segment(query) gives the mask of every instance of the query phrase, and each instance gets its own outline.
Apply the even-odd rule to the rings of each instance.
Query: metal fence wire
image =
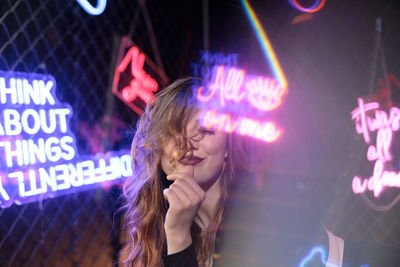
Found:
[[[111,150],[129,149],[132,136],[132,131],[137,115],[117,99],[112,97],[110,83],[113,76],[113,55],[118,52],[118,42],[123,35],[132,36],[144,53],[159,62],[160,54],[154,54],[151,40],[157,32],[159,38],[169,39],[166,43],[173,43],[161,65],[171,70],[168,75],[177,76],[180,66],[178,60],[173,59],[183,57],[185,35],[179,35],[178,26],[166,23],[162,18],[153,21],[154,26],[150,24],[149,10],[160,12],[161,5],[154,3],[147,4],[143,1],[109,1],[103,14],[99,16],[93,16],[86,13],[77,1],[12,0],[0,2],[0,69],[6,71],[15,71],[31,73],[47,73],[53,75],[57,83],[57,97],[62,103],[67,102],[72,108],[74,113],[69,125],[76,138],[79,155],[93,155]],[[118,230],[120,214],[116,213],[119,207],[120,185],[107,190],[101,189],[92,190],[19,206],[15,205],[0,210],[0,266],[111,266],[116,262],[121,243]],[[119,127],[111,139],[105,136],[104,123]],[[167,5],[166,10],[173,8],[180,4],[178,0],[173,6]]]
[[[267,1],[263,4],[251,1],[272,42],[289,81],[289,95],[280,118],[290,145],[280,144],[268,146],[268,152],[259,154],[259,196],[267,211],[271,206],[284,209],[288,206],[313,211],[326,226],[336,234],[355,240],[364,240],[400,246],[400,227],[399,204],[384,213],[370,208],[360,196],[351,193],[351,179],[364,168],[365,148],[357,137],[349,114],[356,105],[356,98],[368,94],[366,78],[370,75],[373,55],[375,17],[382,16],[385,25],[382,38],[389,72],[400,78],[399,68],[398,5],[393,1],[327,1],[324,8],[316,14],[303,14],[289,5],[288,1]],[[69,104],[74,112],[70,122],[71,131],[75,134],[79,155],[90,155],[111,150],[129,149],[137,114],[112,95],[111,86],[119,42],[122,36],[127,36],[173,80],[183,75],[193,74],[189,63],[199,61],[199,49],[209,46],[210,51],[241,53],[241,65],[251,71],[268,69],[263,53],[247,20],[239,1],[132,1],[108,1],[104,13],[98,16],[88,15],[76,1],[58,0],[2,0],[0,4],[0,70],[52,74],[57,82],[57,96],[60,102]],[[111,266],[116,263],[123,240],[120,235],[121,185],[106,189],[97,189],[0,209],[0,266]],[[301,121],[281,118],[288,114],[298,114],[311,126],[305,128]],[[203,25],[209,25],[209,45],[204,40]],[[210,3],[209,17],[203,18],[203,3]],[[104,129],[114,129],[113,138]],[[382,78],[382,71],[378,68],[376,76]],[[392,196],[398,194],[398,190],[392,190]]]

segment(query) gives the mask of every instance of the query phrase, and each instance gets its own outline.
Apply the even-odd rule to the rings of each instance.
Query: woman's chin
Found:
[[[207,179],[197,180],[195,176],[195,179],[203,190],[206,192],[212,187],[216,184],[217,181],[219,181],[219,177]]]

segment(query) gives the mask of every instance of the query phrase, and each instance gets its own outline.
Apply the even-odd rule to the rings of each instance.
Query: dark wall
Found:
[[[305,14],[293,8],[287,1],[250,1],[270,40],[289,83],[289,92],[282,106],[273,115],[279,126],[284,129],[284,135],[275,143],[259,146],[257,201],[263,203],[262,208],[265,213],[295,210],[311,221],[324,225],[339,235],[352,240],[365,240],[400,246],[399,204],[385,212],[373,210],[360,195],[354,195],[351,190],[351,182],[354,175],[368,175],[372,173],[372,164],[366,161],[366,147],[362,139],[356,134],[350,113],[357,105],[357,98],[379,92],[378,79],[384,77],[385,72],[394,74],[400,81],[399,56],[400,38],[398,34],[400,5],[395,1],[326,1],[326,5],[306,21],[293,24],[295,17]],[[129,130],[118,132],[121,138],[110,147],[100,149],[117,149],[129,147],[137,115],[120,101],[110,95],[110,84],[113,74],[113,54],[121,36],[127,35],[151,58],[162,68],[171,80],[193,74],[189,63],[199,61],[199,49],[204,49],[203,1],[146,1],[145,9],[133,1],[108,1],[105,12],[99,16],[88,15],[75,1],[30,1],[3,1],[0,5],[0,71],[11,71],[50,73],[56,78],[59,101],[69,103],[75,112],[71,124],[71,129],[77,137],[80,153],[93,153],[87,141],[93,134],[81,134],[81,127],[93,129],[103,118],[114,114]],[[45,201],[37,208],[37,203],[0,210],[0,241],[1,261],[12,266],[20,266],[21,262],[50,265],[60,257],[68,264],[77,264],[85,259],[84,265],[100,264],[90,251],[109,257],[103,261],[105,266],[112,261],[119,244],[112,245],[109,233],[112,229],[113,195],[103,189]],[[211,51],[240,54],[240,63],[250,74],[271,75],[270,68],[239,1],[226,0],[209,1],[209,27],[208,46]],[[391,202],[399,193],[398,189],[388,189],[380,199],[375,199],[370,193],[365,196],[380,206]],[[375,22],[378,17],[382,18],[381,43],[384,53],[374,57],[376,38]],[[400,103],[400,86],[393,83],[392,98],[395,104]],[[93,228],[101,218],[107,218],[99,228]],[[64,225],[62,232],[47,230]],[[91,243],[100,244],[96,249],[87,249]],[[310,4],[314,1],[304,1],[304,5]],[[104,109],[108,104],[112,110]],[[382,68],[382,58],[386,60]]]

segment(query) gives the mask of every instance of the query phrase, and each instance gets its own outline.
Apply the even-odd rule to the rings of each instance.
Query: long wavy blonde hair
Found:
[[[186,126],[192,115],[199,111],[193,90],[199,79],[187,78],[176,81],[155,96],[152,102],[148,106],[138,122],[135,136],[132,143],[132,156],[134,163],[134,175],[125,181],[124,188],[125,205],[124,230],[126,242],[121,254],[121,266],[162,266],[161,254],[166,251],[166,239],[164,229],[164,223],[167,210],[167,205],[162,192],[165,186],[165,179],[160,162],[162,150],[162,146],[166,140],[173,138],[182,156],[191,149],[189,139],[186,132]],[[219,210],[221,215],[224,201],[228,196],[236,174],[235,170],[244,166],[243,162],[246,149],[239,137],[234,135],[228,135],[228,158],[220,181],[221,198]],[[194,221],[192,228],[192,239],[200,267],[206,265],[214,251],[214,240],[216,228],[202,230]]]

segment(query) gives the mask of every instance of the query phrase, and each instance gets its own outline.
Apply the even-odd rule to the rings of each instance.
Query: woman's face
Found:
[[[186,173],[189,175],[193,175],[194,178],[204,190],[208,190],[221,175],[224,167],[224,162],[227,155],[227,134],[198,127],[198,115],[193,115],[186,128],[193,149],[192,154],[190,151],[180,159],[176,157],[179,148],[176,145],[172,139],[171,139],[163,145],[161,160],[161,165],[164,172],[168,175],[175,173]]]

